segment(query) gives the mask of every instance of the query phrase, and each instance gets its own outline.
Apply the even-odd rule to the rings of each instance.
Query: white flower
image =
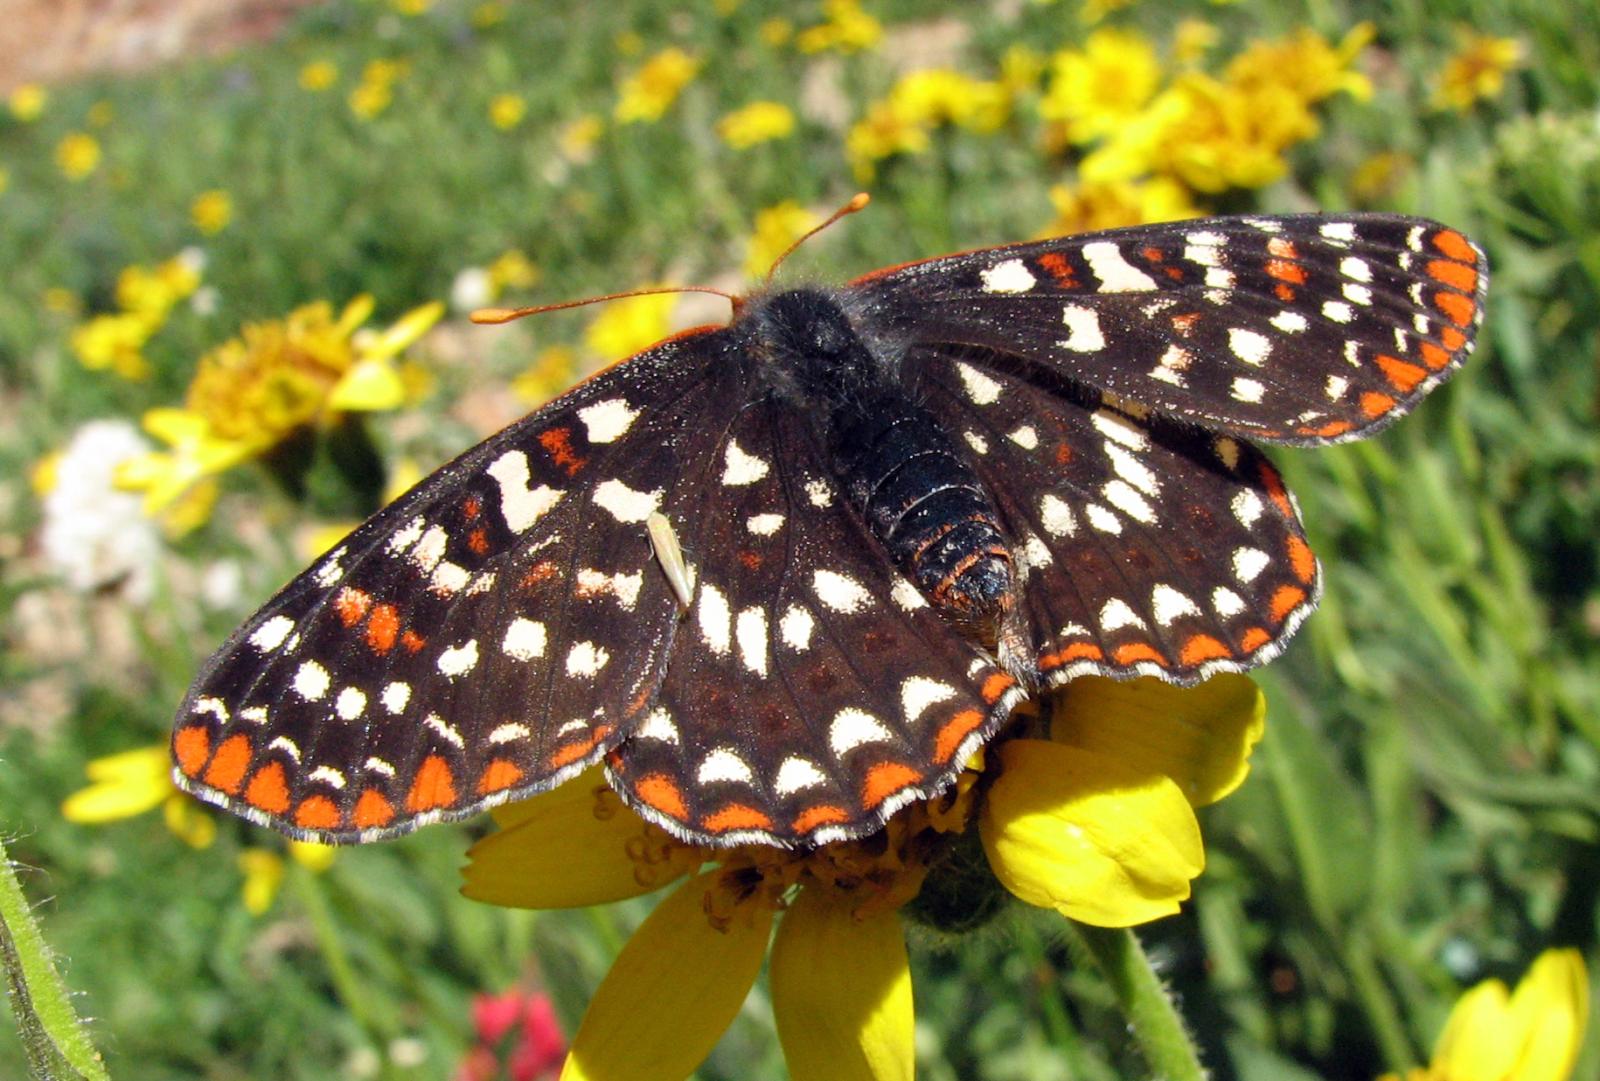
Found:
[[[455,275],[450,290],[450,304],[453,310],[464,313],[493,303],[495,296],[494,283],[488,270],[482,267],[472,266],[463,269]]]
[[[113,474],[120,463],[152,451],[133,424],[123,420],[90,421],[77,431],[55,464],[53,485],[43,499],[42,552],[47,562],[61,573],[71,587],[84,592],[118,583],[128,599],[138,602],[149,599],[156,565],[163,547],[156,525],[141,513],[141,496],[113,488]]]

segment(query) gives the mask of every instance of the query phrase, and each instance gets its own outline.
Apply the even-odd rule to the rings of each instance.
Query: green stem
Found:
[[[1067,920],[1068,940],[1075,954],[1088,957],[1107,983],[1128,1021],[1130,1029],[1153,1073],[1165,1081],[1206,1081],[1207,1073],[1200,1063],[1197,1050],[1182,1019],[1139,942],[1131,930],[1095,927]]]
[[[1403,1022],[1373,954],[1371,941],[1364,932],[1348,934],[1343,952],[1345,964],[1357,996],[1376,1036],[1386,1062],[1392,1067],[1404,1072],[1415,1066],[1417,1062]]]
[[[338,927],[319,883],[314,875],[291,862],[288,871],[295,895],[304,910],[311,925],[337,998],[367,1034],[383,1040],[399,1034],[366,1007],[369,997],[364,993],[352,967]]]
[[[67,992],[51,962],[49,951],[36,925],[5,850],[0,843],[0,964],[4,969],[9,998],[29,1063],[30,1075],[36,1081],[81,1078],[91,1081],[107,1081],[108,1076],[102,1061],[71,1007]]]

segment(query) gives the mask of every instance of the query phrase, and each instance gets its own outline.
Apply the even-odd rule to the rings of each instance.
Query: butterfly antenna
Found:
[[[715,288],[706,286],[670,286],[627,291],[577,300],[520,308],[480,308],[469,313],[469,318],[473,323],[485,325],[498,325],[532,315],[640,296],[690,292],[701,292],[720,296],[728,300],[737,310],[743,298]]]
[[[864,209],[870,203],[870,197],[865,191],[857,194],[843,206],[838,209],[824,221],[807,231],[792,243],[771,265],[763,281],[770,282],[776,270],[790,255],[809,239],[844,217]]]

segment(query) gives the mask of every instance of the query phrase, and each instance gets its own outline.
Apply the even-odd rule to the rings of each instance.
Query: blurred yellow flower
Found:
[[[1214,46],[1220,38],[1220,31],[1213,25],[1199,18],[1185,18],[1180,21],[1174,31],[1172,41],[1172,57],[1177,64],[1191,64],[1198,60]]]
[[[402,15],[415,16],[424,14],[432,7],[432,0],[390,0],[391,7]]]
[[[823,23],[800,31],[794,40],[798,50],[805,53],[814,53],[832,50],[843,52],[854,52],[872,48],[880,42],[883,32],[879,21],[862,10],[859,0],[825,0],[823,7],[825,18]]]
[[[285,869],[283,859],[275,852],[260,848],[247,848],[237,854],[237,866],[243,877],[242,900],[247,911],[254,916],[263,915],[271,906],[276,897],[281,885]]]
[[[144,492],[146,513],[157,514],[203,478],[215,475],[270,448],[295,430],[340,412],[394,409],[405,401],[405,386],[394,360],[442,316],[445,306],[437,301],[411,310],[384,331],[360,330],[374,306],[370,296],[353,300],[336,319],[326,301],[301,306],[283,319],[245,325],[241,334],[203,356],[182,408],[153,409],[143,416],[145,429],[170,449],[125,463],[116,474],[119,487]]]
[[[569,346],[553,345],[541,350],[531,365],[512,380],[511,389],[520,401],[530,406],[540,406],[571,386],[577,374],[577,352]]]
[[[115,299],[123,311],[142,316],[156,329],[161,325],[178,302],[192,295],[200,284],[204,259],[198,249],[188,249],[163,262],[151,269],[139,264],[128,265],[119,273],[115,287]]]
[[[200,232],[206,235],[213,235],[223,230],[230,224],[233,213],[232,197],[225,191],[220,189],[212,189],[204,192],[195,198],[190,207],[191,221]]]
[[[626,298],[606,303],[600,313],[585,330],[584,342],[590,351],[609,362],[630,356],[666,337],[671,331],[670,316],[679,299],[677,294],[661,293]]]
[[[508,130],[519,125],[526,113],[526,100],[516,93],[502,93],[493,97],[489,103],[488,114],[493,125],[500,130]]]
[[[694,77],[701,63],[679,48],[670,47],[654,55],[638,71],[623,82],[614,114],[616,121],[623,123],[658,120],[675,101],[683,89]]]
[[[307,63],[299,70],[298,83],[302,89],[312,92],[318,92],[328,89],[336,83],[339,74],[337,66],[329,60],[318,60]]]
[[[83,132],[75,132],[66,136],[56,145],[55,158],[58,168],[67,179],[75,181],[85,178],[97,168],[101,158],[101,146],[93,136]]]
[[[537,284],[542,275],[538,267],[521,251],[509,248],[488,265],[487,271],[497,298],[505,289],[525,289]]]
[[[567,160],[578,163],[586,162],[592,158],[595,146],[604,132],[604,121],[596,114],[585,114],[564,126],[558,137],[558,143],[561,153]]]
[[[1565,1081],[1570,1078],[1583,1042],[1588,1015],[1588,978],[1581,954],[1575,949],[1549,949],[1540,954],[1512,992],[1499,979],[1484,980],[1465,993],[1453,1007],[1427,1067],[1414,1069],[1405,1074],[1405,1081]],[[1388,1074],[1380,1081],[1401,1081],[1398,1075]]]
[[[410,62],[404,59],[384,58],[375,58],[367,62],[363,69],[362,81],[377,85],[391,85],[408,75],[410,70]]]
[[[473,8],[470,18],[473,27],[480,30],[490,29],[504,21],[506,14],[505,5],[497,0],[487,0]]]
[[[110,124],[115,115],[114,108],[110,101],[100,100],[91,105],[86,114],[86,120],[92,127],[104,127]]]
[[[118,277],[114,294],[121,312],[97,315],[71,330],[68,343],[83,365],[92,370],[108,370],[124,378],[135,380],[147,377],[150,369],[142,353],[143,346],[165,323],[174,304],[192,295],[199,285],[202,261],[197,252],[185,252],[151,268],[136,264],[123,268]]]
[[[98,315],[75,328],[69,333],[69,345],[82,364],[90,370],[109,371],[125,379],[140,380],[149,377],[150,367],[141,350],[154,331],[146,318],[133,312]]]
[[[1283,38],[1254,42],[1230,61],[1225,70],[1224,79],[1230,85],[1251,94],[1258,94],[1265,88],[1279,88],[1310,106],[1338,92],[1346,92],[1360,101],[1370,99],[1373,87],[1367,76],[1352,67],[1361,52],[1375,36],[1375,26],[1367,21],[1353,27],[1338,44],[1334,45],[1313,30],[1302,28]]]
[[[744,274],[753,279],[764,276],[776,260],[801,236],[820,222],[820,217],[791,199],[762,210],[757,213],[744,264]]]
[[[1050,190],[1050,198],[1057,215],[1045,229],[1043,236],[1060,236],[1132,225],[1181,220],[1199,216],[1202,212],[1191,200],[1187,189],[1169,176],[1128,181],[1086,182],[1076,185],[1055,185]]]
[[[871,180],[876,162],[895,155],[920,153],[929,148],[932,129],[948,122],[980,132],[989,132],[1004,124],[1010,113],[1012,94],[1003,82],[982,81],[949,69],[935,68],[912,71],[896,82],[886,97],[869,105],[863,118],[846,135],[846,153],[859,180]]]
[[[61,806],[62,817],[74,823],[94,825],[136,816],[162,806],[168,830],[196,849],[208,847],[216,837],[216,822],[189,797],[178,790],[172,780],[171,752],[165,743],[93,759],[85,767],[90,784],[68,796]]]
[[[1059,51],[1051,59],[1049,89],[1040,104],[1040,116],[1063,126],[1068,141],[1080,144],[1116,132],[1131,122],[1155,95],[1162,77],[1161,65],[1150,42],[1136,31],[1106,28],[1090,34],[1082,50]]]
[[[1459,45],[1457,50],[1443,65],[1433,97],[1435,107],[1466,111],[1479,101],[1496,97],[1503,91],[1506,75],[1525,61],[1526,49],[1522,42],[1513,38],[1504,38],[1481,34],[1469,29],[1461,29],[1458,33]]]
[[[772,17],[763,21],[758,30],[759,38],[767,45],[773,47],[780,47],[788,43],[794,37],[794,28],[792,22],[782,17]]]
[[[786,105],[771,101],[757,101],[723,116],[717,123],[717,133],[730,147],[742,150],[761,143],[786,137],[795,130],[795,116]]]
[[[1088,26],[1099,22],[1107,15],[1131,6],[1134,0],[1085,0],[1079,12],[1079,20]]]
[[[1037,89],[1045,68],[1045,58],[1034,50],[1024,45],[1010,45],[1002,57],[1000,83],[1011,97]]]
[[[877,162],[896,155],[922,153],[931,145],[929,128],[918,119],[897,109],[892,98],[871,103],[863,117],[853,125],[847,134],[845,142],[846,157],[851,162],[856,178],[863,182],[870,181],[875,174]]]
[[[48,90],[36,83],[24,83],[13,89],[8,98],[8,107],[13,116],[21,122],[28,123],[37,119],[42,113],[48,102],[49,97]]]
[[[358,119],[371,120],[386,110],[393,100],[393,94],[390,84],[377,82],[363,81],[352,90],[348,97],[349,108]]]

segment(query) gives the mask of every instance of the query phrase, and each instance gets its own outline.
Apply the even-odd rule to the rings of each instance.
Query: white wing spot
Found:
[[[265,724],[268,719],[268,709],[264,706],[253,706],[240,709],[238,715],[240,720],[249,722],[253,724]],[[227,719],[223,716],[222,720]]]
[[[715,586],[708,583],[701,587],[697,618],[703,641],[712,652],[720,656],[726,656],[731,651],[731,609],[724,594]]]
[[[430,590],[443,596],[450,596],[463,589],[469,582],[471,575],[464,567],[449,561],[442,561],[436,565],[430,578],[429,585]]]
[[[332,767],[324,765],[314,768],[307,776],[307,781],[312,783],[319,782],[324,783],[335,789],[343,789],[346,784],[346,778],[342,772]]]
[[[861,610],[871,598],[868,592],[859,582],[847,576],[828,570],[818,570],[813,573],[813,588],[820,601],[831,610],[845,614],[852,614]]]
[[[1359,305],[1367,306],[1371,304],[1372,298],[1372,292],[1368,287],[1352,282],[1346,282],[1341,289],[1345,298]]]
[[[966,390],[968,396],[975,404],[982,405],[992,404],[999,399],[1002,388],[1000,383],[974,367],[962,362],[957,362],[956,366],[958,374]]]
[[[1124,292],[1153,290],[1157,287],[1154,279],[1130,265],[1124,258],[1117,244],[1110,241],[1100,241],[1084,245],[1080,251],[1100,284],[1099,292]]]
[[[982,289],[986,292],[1015,294],[1028,292],[1037,284],[1037,280],[1020,259],[1008,259],[981,272],[980,277]]]
[[[331,587],[343,577],[342,559],[345,553],[345,548],[341,546],[331,553],[314,573],[314,578],[318,584],[327,587]]]
[[[267,746],[267,751],[281,750],[298,763],[301,758],[301,751],[297,743],[285,736],[277,736]]]
[[[903,714],[908,724],[915,723],[926,709],[933,705],[947,700],[955,696],[957,690],[947,683],[919,676],[908,677],[902,684],[901,695]]]
[[[1255,491],[1247,489],[1235,494],[1230,504],[1232,512],[1238,521],[1247,528],[1253,525],[1260,517],[1264,509],[1264,504]]]
[[[276,615],[261,624],[250,636],[249,641],[252,646],[264,652],[275,650],[281,645],[294,627],[294,621],[285,615]]]
[[[393,765],[380,757],[373,756],[366,759],[363,765],[364,770],[392,778],[396,772]]]
[[[1340,271],[1344,276],[1358,282],[1371,283],[1372,275],[1370,265],[1362,259],[1352,256],[1348,256],[1341,260]]]
[[[780,620],[779,629],[785,644],[798,651],[804,651],[809,648],[810,640],[814,627],[814,619],[809,611],[798,606],[791,606]]]
[[[1061,348],[1079,352],[1095,352],[1104,348],[1105,342],[1097,314],[1093,309],[1075,305],[1067,305],[1063,311],[1063,321],[1068,330],[1068,337],[1056,343]]]
[[[742,486],[751,484],[767,476],[770,471],[770,463],[743,450],[736,441],[730,439],[725,451],[725,469],[720,482],[726,486]]]
[[[472,671],[476,666],[478,659],[477,639],[470,639],[461,645],[444,649],[437,660],[437,670],[448,678],[456,678]]]
[[[598,647],[591,641],[580,641],[571,647],[565,661],[565,669],[568,675],[574,677],[593,677],[605,666],[609,659],[609,654],[605,649]]]
[[[1225,587],[1217,587],[1212,594],[1212,606],[1221,617],[1228,618],[1234,616],[1245,610],[1246,605],[1242,598],[1232,590]]]
[[[842,757],[849,751],[864,744],[891,741],[893,737],[891,732],[876,718],[860,709],[848,707],[839,711],[831,723],[829,733],[830,746],[837,757]]]
[[[1229,328],[1229,344],[1231,349],[1240,360],[1253,366],[1259,366],[1265,363],[1271,353],[1271,342],[1265,335],[1243,328]]]
[[[1234,551],[1231,558],[1232,566],[1235,576],[1241,582],[1248,583],[1254,580],[1270,564],[1270,558],[1266,552],[1255,548],[1241,547]]]
[[[785,796],[826,783],[826,777],[812,761],[796,756],[790,756],[784,760],[779,769],[774,784],[774,793],[780,796]]]
[[[1036,430],[1031,425],[1023,425],[1008,435],[1009,439],[1020,447],[1029,450],[1037,449],[1038,444],[1038,436]]]
[[[1143,429],[1118,412],[1107,409],[1098,409],[1091,416],[1091,423],[1106,437],[1134,450],[1143,450],[1148,444],[1148,438]]]
[[[1349,385],[1349,381],[1343,377],[1331,374],[1326,381],[1326,395],[1331,400],[1337,400],[1343,396]]]
[[[1324,224],[1319,231],[1322,236],[1332,241],[1350,242],[1355,239],[1355,229],[1352,223],[1335,222]]]
[[[394,681],[387,684],[380,698],[384,707],[390,714],[399,714],[403,712],[409,702],[411,691],[409,684],[398,681]]]
[[[335,713],[343,720],[352,721],[358,718],[365,709],[367,702],[367,695],[359,689],[353,686],[347,686],[340,692],[335,701]]]
[[[749,532],[758,536],[772,536],[781,528],[785,520],[783,514],[771,513],[764,513],[747,517],[746,527]]]
[[[1213,300],[1213,294],[1219,291],[1231,290],[1236,285],[1236,278],[1233,272],[1220,267],[1209,267],[1206,271],[1204,278],[1204,283],[1210,290],[1207,295],[1208,300]]]
[[[639,570],[627,575],[619,571],[609,575],[594,568],[580,568],[576,576],[577,596],[590,597],[610,593],[625,610],[633,610],[643,583],[643,574]]]
[[[588,441],[595,444],[611,443],[627,432],[640,413],[621,398],[603,400],[579,410],[578,417],[585,427]]]
[[[1077,527],[1075,517],[1069,504],[1055,495],[1047,492],[1040,500],[1040,513],[1042,525],[1047,532],[1056,537],[1074,535]]]
[[[597,486],[591,499],[594,503],[610,513],[620,523],[642,523],[654,512],[658,511],[663,493],[660,489],[647,492],[634,490],[620,480],[610,479]]]
[[[891,598],[903,610],[908,611],[927,606],[927,602],[918,588],[906,578],[900,576],[891,588]]]
[[[213,717],[220,723],[226,723],[229,718],[227,707],[221,699],[214,697],[204,697],[196,701],[192,709],[192,713],[198,715],[209,715]]]
[[[657,708],[645,717],[633,734],[633,738],[651,740],[676,745],[680,744],[681,738],[679,730],[672,720],[668,711],[663,708]]]
[[[1110,632],[1129,626],[1145,629],[1147,625],[1126,602],[1118,598],[1112,598],[1105,603],[1099,614],[1099,620],[1103,632]]]
[[[428,528],[407,556],[419,572],[430,576],[442,559],[448,544],[448,533],[437,524]]]
[[[815,507],[824,508],[831,506],[834,497],[833,488],[827,481],[819,478],[814,478],[807,481],[804,486],[810,503]]]
[[[424,719],[424,726],[433,730],[444,739],[460,749],[464,749],[464,740],[461,734],[446,722],[436,713],[430,713]]]
[[[1181,616],[1201,614],[1197,605],[1186,595],[1169,585],[1163,583],[1155,586],[1152,593],[1152,609],[1155,620],[1160,626],[1169,626]]]
[[[513,722],[509,722],[498,726],[489,732],[488,741],[492,746],[528,738],[532,734],[530,728],[524,724]]]
[[[708,753],[701,763],[696,774],[696,782],[701,785],[729,782],[751,784],[754,779],[750,766],[736,753],[729,747],[719,747]]]
[[[1155,473],[1146,466],[1137,456],[1117,445],[1107,442],[1105,449],[1116,473],[1146,495],[1155,496],[1159,494],[1159,482]]]
[[[1119,510],[1141,523],[1152,524],[1156,519],[1154,511],[1146,499],[1133,487],[1125,481],[1118,479],[1107,483],[1102,488],[1102,493],[1106,500]]]
[[[1092,527],[1102,532],[1118,535],[1122,532],[1122,523],[1113,512],[1097,503],[1088,503],[1084,509],[1084,514]]]
[[[963,432],[963,437],[966,442],[976,453],[983,455],[988,453],[988,442],[982,435],[976,432],[968,430]]]
[[[1037,535],[1029,533],[1021,548],[1019,562],[1025,570],[1047,566],[1054,562],[1054,557],[1050,550]]]
[[[526,455],[520,451],[508,451],[492,463],[486,471],[501,489],[500,508],[508,528],[519,534],[530,527],[559,502],[565,492],[542,484],[537,488],[529,488],[530,474]]]
[[[1328,301],[1323,304],[1321,310],[1323,315],[1330,320],[1343,324],[1349,323],[1353,318],[1353,310],[1350,305],[1341,301]]]
[[[1264,394],[1264,386],[1260,381],[1244,378],[1235,378],[1231,385],[1232,396],[1237,400],[1249,403],[1257,403],[1261,401]]]
[[[759,607],[753,606],[740,611],[735,622],[734,633],[743,665],[751,672],[764,678],[768,671],[768,630],[765,610]]]
[[[421,516],[415,516],[406,525],[391,536],[387,544],[387,552],[397,555],[402,553],[417,541],[421,536],[426,524],[425,519]]]
[[[293,681],[293,688],[302,699],[309,701],[320,700],[326,693],[330,684],[330,676],[326,669],[314,661],[305,661],[297,668]]]
[[[1289,310],[1285,310],[1280,312],[1270,320],[1270,324],[1281,332],[1293,334],[1305,331],[1308,327],[1308,322],[1304,316],[1297,312]]]
[[[541,622],[518,616],[508,625],[501,646],[502,652],[513,659],[520,661],[528,661],[543,655],[546,647],[547,633],[545,625]]]

